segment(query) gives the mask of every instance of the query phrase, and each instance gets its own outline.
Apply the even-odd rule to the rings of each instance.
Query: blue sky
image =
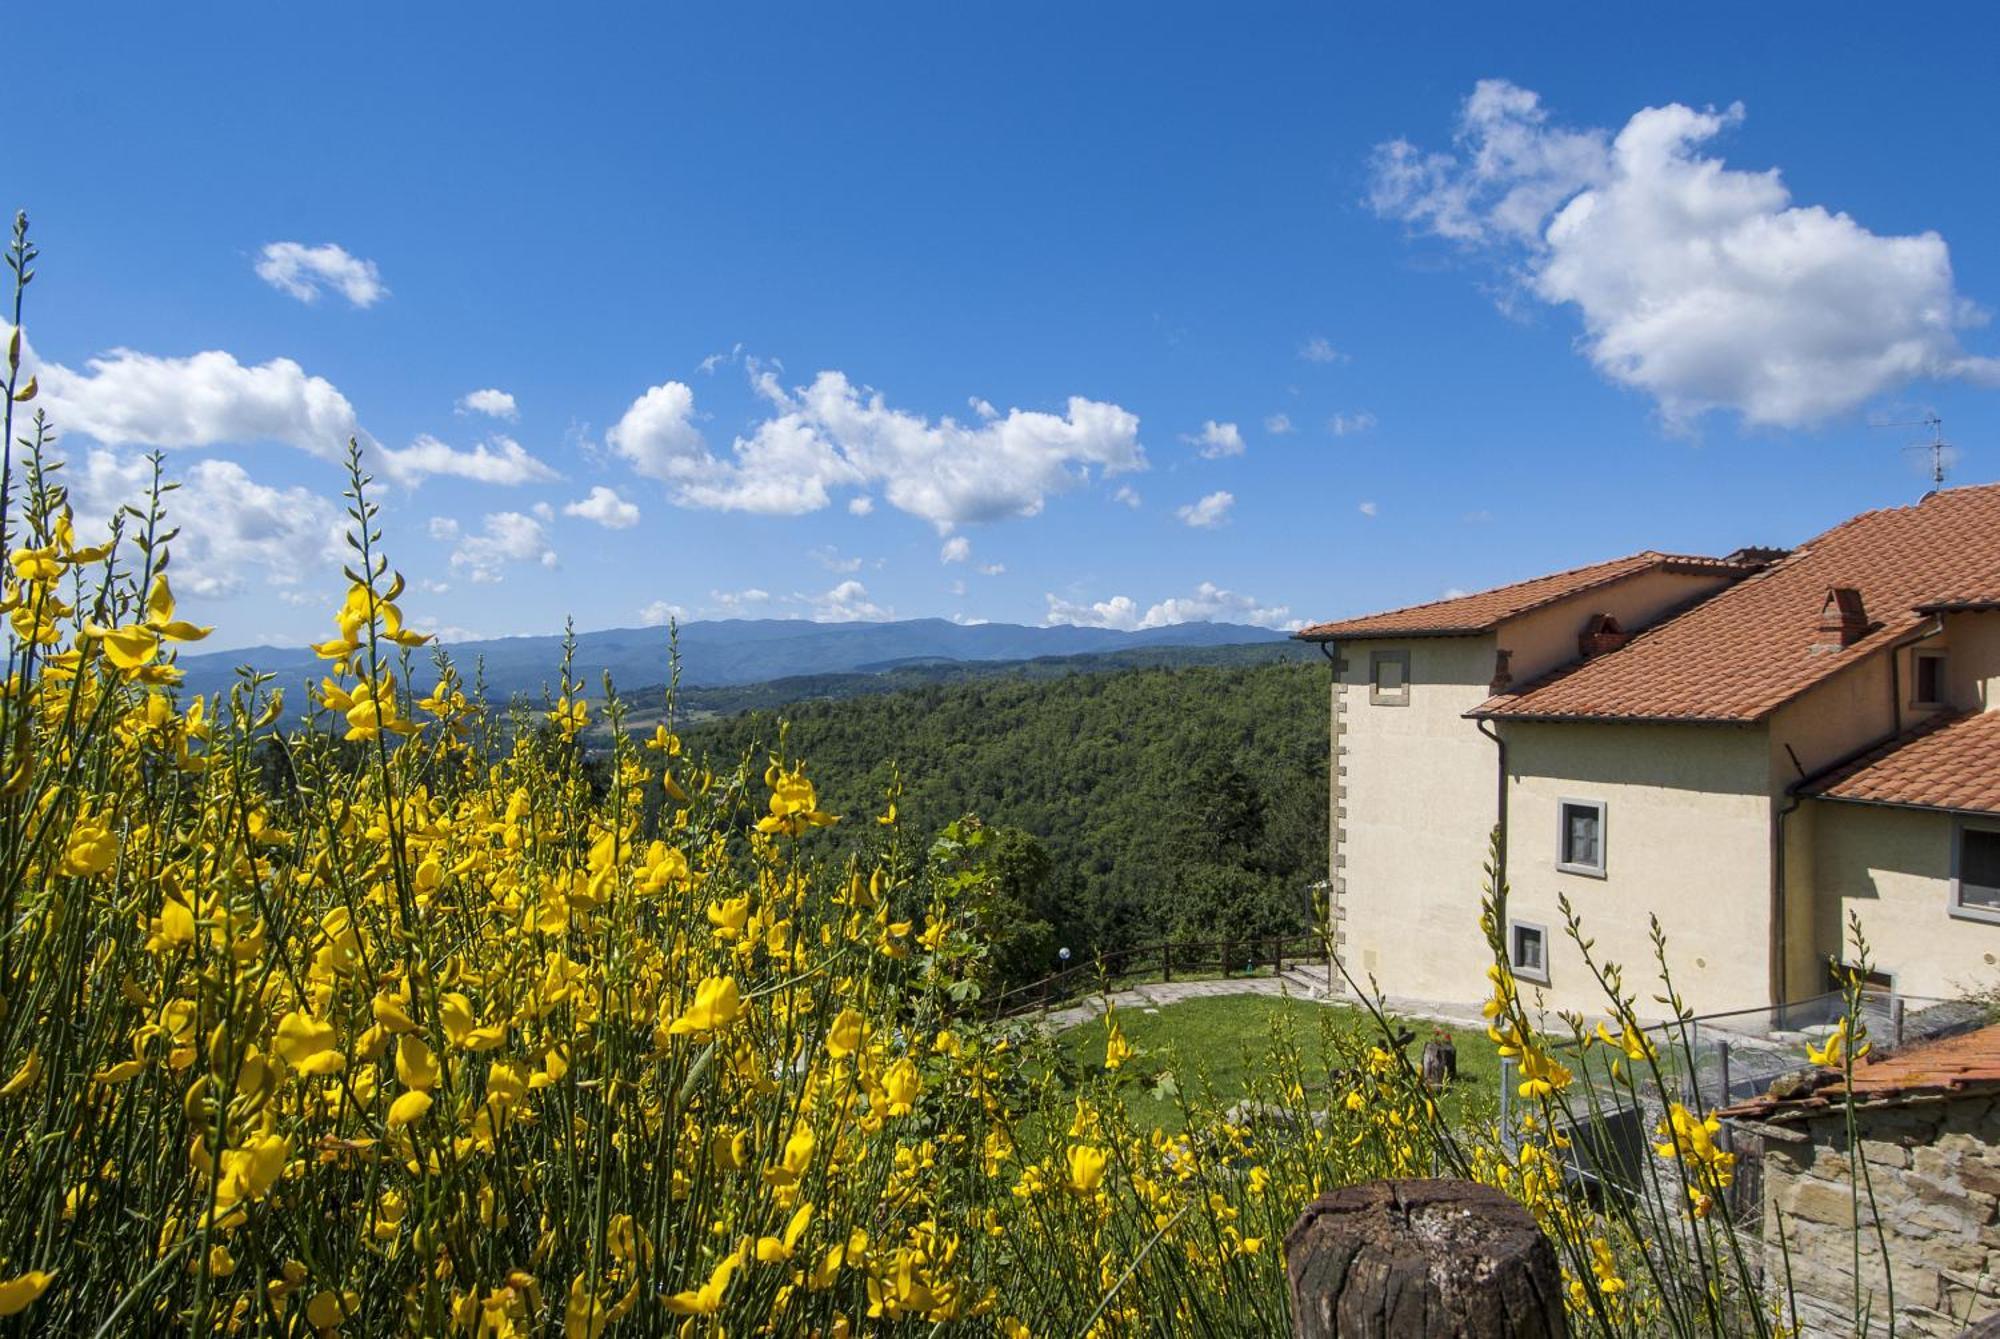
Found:
[[[1568,5],[1547,13],[1106,5],[640,8],[562,14],[526,8],[39,7],[17,24],[35,73],[15,96],[7,205],[29,208],[46,253],[26,327],[85,514],[108,507],[153,444],[187,482],[180,593],[223,646],[320,636],[340,583],[329,556],[344,431],[372,442],[391,551],[416,583],[410,610],[451,635],[504,635],[732,614],[1150,622],[1204,616],[1286,624],[1430,598],[1647,547],[1699,552],[1798,540],[1855,511],[1919,496],[1913,429],[1869,426],[1939,412],[1960,449],[1956,482],[1992,481],[2000,296],[2000,131],[1988,107],[1994,20],[1967,5],[1916,22],[1860,7],[1679,7],[1656,18]]]

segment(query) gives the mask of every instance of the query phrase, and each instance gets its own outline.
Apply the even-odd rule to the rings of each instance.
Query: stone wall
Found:
[[[1984,1094],[1856,1109],[1855,1117],[1866,1174],[1859,1202],[1862,1285],[1875,1332],[1886,1331],[1890,1305],[1883,1264],[1886,1242],[1897,1334],[1958,1337],[1969,1323],[2000,1312],[2000,1102]],[[1844,1113],[1756,1128],[1763,1140],[1765,1274],[1768,1289],[1782,1303],[1788,1271],[1804,1336],[1854,1334],[1855,1201]]]

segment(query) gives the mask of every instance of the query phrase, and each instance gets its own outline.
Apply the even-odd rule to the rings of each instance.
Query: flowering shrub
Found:
[[[1491,1017],[1543,1122],[1518,1149],[1450,1127],[1398,1048],[1329,1012],[1316,1039],[1280,1030],[1250,1103],[1183,1092],[1184,1133],[1135,1127],[1119,1087],[1144,1082],[1145,1059],[1108,1014],[1103,1064],[1073,1081],[1035,1028],[978,1022],[992,912],[969,821],[921,847],[897,823],[893,790],[875,814],[827,814],[801,760],[692,758],[669,723],[640,741],[564,671],[556,701],[496,713],[409,626],[356,451],[351,458],[349,580],[309,694],[246,673],[226,695],[183,697],[174,655],[209,631],[176,619],[165,484],[95,535],[79,537],[47,421],[35,415],[0,502],[9,660],[0,710],[0,1325],[45,1333],[841,1334],[962,1327],[1007,1335],[1281,1333],[1289,1326],[1281,1238],[1313,1195],[1350,1180],[1449,1171],[1497,1184],[1529,1203],[1559,1245],[1577,1314],[1608,1333],[1656,1323],[1726,1333],[1748,1294],[1715,1252],[1709,1207],[1729,1176],[1712,1121],[1677,1108],[1660,1141],[1693,1203],[1667,1233],[1592,1206],[1565,1176],[1555,1116],[1573,1081],[1497,967]],[[1625,998],[1601,1041],[1639,1070],[1656,1060]],[[610,717],[609,784],[592,785],[579,741],[596,711]],[[835,865],[814,853],[834,822],[868,827],[866,852]],[[6,442],[33,396],[15,331],[8,363]],[[10,258],[24,287],[34,254],[18,224]]]

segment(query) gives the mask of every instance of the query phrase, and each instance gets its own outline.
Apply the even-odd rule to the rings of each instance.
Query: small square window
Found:
[[[1409,650],[1388,650],[1370,652],[1370,701],[1372,705],[1402,706],[1409,704]]]
[[[1940,651],[1919,651],[1914,655],[1913,666],[1912,703],[1917,706],[1943,706],[1946,701],[1946,686],[1945,681],[1946,655]]]
[[[2000,922],[2000,826],[1961,824],[1957,830],[1953,857],[1952,912],[1966,918]]]
[[[1539,925],[1512,921],[1509,928],[1509,950],[1511,966],[1516,976],[1542,984],[1548,984],[1545,928]]]
[[[1558,870],[1600,877],[1605,876],[1605,805],[1600,802],[1564,800],[1559,802]]]

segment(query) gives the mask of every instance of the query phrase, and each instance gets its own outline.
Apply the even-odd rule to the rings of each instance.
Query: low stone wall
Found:
[[[2000,1102],[1981,1096],[1932,1098],[1856,1110],[1856,1127],[1867,1174],[1859,1201],[1861,1279],[1874,1329],[1886,1330],[1891,1306],[1882,1263],[1886,1242],[1897,1334],[1958,1337],[1969,1323],[2000,1312]],[[1788,1271],[1804,1336],[1853,1334],[1855,1224],[1854,1173],[1843,1112],[1763,1127],[1765,1275],[1771,1294],[1782,1301]]]

